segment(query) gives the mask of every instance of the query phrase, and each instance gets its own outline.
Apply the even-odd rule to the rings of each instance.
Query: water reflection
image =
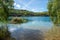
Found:
[[[44,40],[43,32],[42,32],[39,30],[27,29],[21,28],[17,30],[13,32],[12,31],[12,35],[15,39],[16,37],[16,40]]]

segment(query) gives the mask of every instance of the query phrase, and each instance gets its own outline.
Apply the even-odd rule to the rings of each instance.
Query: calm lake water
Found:
[[[44,17],[38,16],[40,17],[21,17],[29,20],[33,20],[31,21],[26,22],[28,23],[16,24],[8,24],[9,28],[9,31],[13,32],[21,28],[27,29],[31,29],[38,30],[46,31],[52,27],[53,25],[53,24],[50,19],[50,17]],[[12,17],[9,17],[10,20]],[[19,18],[20,18],[20,17],[19,16]]]

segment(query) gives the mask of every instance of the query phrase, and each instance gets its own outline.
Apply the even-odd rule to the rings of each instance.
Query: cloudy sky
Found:
[[[26,10],[24,9],[31,11],[38,12],[47,11],[47,6],[48,0],[13,0],[15,1],[14,5],[15,7],[13,8],[18,9],[23,9]]]

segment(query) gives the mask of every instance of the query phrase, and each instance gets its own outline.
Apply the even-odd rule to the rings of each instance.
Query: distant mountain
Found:
[[[42,32],[39,30],[26,29],[21,28],[17,30],[13,32],[12,31],[12,35],[11,33],[12,37],[15,37],[16,39],[17,40],[43,40],[44,37]]]

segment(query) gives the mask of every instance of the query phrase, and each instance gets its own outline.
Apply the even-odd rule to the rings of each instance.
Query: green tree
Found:
[[[0,6],[1,4],[0,9],[2,9],[2,13],[1,11],[0,16],[1,14],[0,18],[1,16],[0,20],[4,20],[7,21],[10,11],[9,13],[9,9],[12,9],[13,7],[13,2],[14,4],[13,0],[0,0]]]
[[[60,22],[60,7],[59,3],[60,5],[60,0],[49,0],[48,5],[48,11],[52,20],[55,24],[59,24]]]
[[[13,1],[11,0],[0,0],[0,20],[3,20],[7,22],[8,21],[9,13],[9,9],[13,7],[11,6],[13,6],[11,2]],[[10,31],[9,33],[7,25],[6,23],[3,27],[3,24],[1,28],[0,26],[0,40],[13,40],[10,35]],[[10,3],[11,3],[11,4],[10,5]]]

